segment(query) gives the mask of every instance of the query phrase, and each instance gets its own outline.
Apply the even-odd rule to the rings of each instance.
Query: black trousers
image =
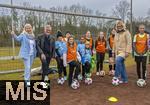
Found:
[[[109,64],[109,71],[113,70],[111,69],[115,70],[115,66],[117,65],[113,64],[115,65]]]
[[[103,70],[103,64],[105,57],[105,53],[101,53],[97,52],[96,54],[97,64],[97,73],[100,69],[100,71]]]
[[[147,56],[135,56],[135,58],[137,70],[138,79],[144,79],[145,81],[146,77],[145,74],[146,70],[147,58]],[[142,70],[141,68],[142,66]],[[142,75],[141,76],[141,74],[142,74]]]
[[[64,67],[63,62],[63,61],[60,57],[56,57],[57,65],[59,76],[60,79],[62,76],[62,71],[64,74],[64,76],[67,76],[66,67]]]
[[[47,56],[45,60],[44,60],[40,58],[42,65],[42,80],[44,80],[45,76],[48,75],[49,65],[52,57]]]
[[[82,75],[84,79],[85,77],[85,65],[82,64]]]
[[[72,79],[78,79],[79,72],[80,70],[80,66],[79,62],[75,61],[73,61],[69,63],[69,76],[68,81],[69,87],[72,83]]]
[[[82,64],[83,73],[82,71],[82,76],[85,77],[85,73],[86,74],[90,73],[91,64],[88,62],[86,62],[83,66]]]

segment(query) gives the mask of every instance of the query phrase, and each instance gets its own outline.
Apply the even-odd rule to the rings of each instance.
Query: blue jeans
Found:
[[[115,73],[115,77],[120,78],[121,76],[121,80],[124,82],[127,82],[128,80],[126,70],[124,61],[126,60],[123,58],[124,57],[118,56],[116,58],[116,66]]]
[[[34,59],[34,56],[33,55],[29,56],[27,59],[23,59],[25,68],[24,73],[24,80],[29,81],[30,81],[30,77],[31,69]]]

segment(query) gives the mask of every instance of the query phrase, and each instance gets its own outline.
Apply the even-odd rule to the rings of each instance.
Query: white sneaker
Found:
[[[100,72],[100,76],[103,77],[105,76],[105,71],[103,70],[101,71]]]
[[[44,79],[44,81],[48,81],[49,80],[48,76],[45,76]]]
[[[96,72],[96,75],[99,76],[101,74],[98,72]]]
[[[112,76],[112,72],[110,70],[108,74],[110,76]]]
[[[78,80],[82,81],[83,78],[81,74],[78,75]]]
[[[119,80],[119,84],[122,84],[124,82],[121,80]]]
[[[115,70],[111,70],[112,75],[114,76],[115,74]]]
[[[66,81],[67,79],[67,75],[66,77],[65,75],[63,79]]]

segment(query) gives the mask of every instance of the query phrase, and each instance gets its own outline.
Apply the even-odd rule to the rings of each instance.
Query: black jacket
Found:
[[[39,57],[41,54],[45,54],[44,50],[43,52],[44,46],[45,35],[43,34],[41,35],[40,35],[36,38],[36,42],[37,54]],[[51,57],[55,57],[55,37],[53,35],[49,35],[48,39],[50,43],[50,48],[49,46],[50,50],[50,53],[48,55]]]

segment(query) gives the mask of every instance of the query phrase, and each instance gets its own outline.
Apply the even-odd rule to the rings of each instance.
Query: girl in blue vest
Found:
[[[84,51],[84,55],[83,53],[82,60],[83,68],[85,72],[85,76],[86,78],[90,78],[91,76],[90,70],[91,66],[91,62],[92,52],[90,48],[90,42],[86,41]]]
[[[61,32],[59,31],[58,30],[57,37],[57,41],[55,43],[55,48],[56,56],[57,66],[59,75],[58,82],[57,80],[58,84],[63,84],[65,81],[64,77],[66,77],[66,75],[65,73],[63,78],[62,76],[62,72],[64,72],[65,71],[66,73],[65,69],[66,71],[65,67],[67,66],[66,56],[67,50],[66,44],[63,40],[63,36]]]
[[[90,74],[91,65],[91,61],[92,53],[90,47],[90,42],[86,41],[83,45],[78,47],[78,51],[81,57],[82,69],[82,74],[86,81],[87,78],[91,78],[91,72]]]
[[[84,55],[84,50],[85,52],[84,48],[85,50],[85,37],[83,36],[81,36],[80,41],[78,45],[77,50],[81,57],[81,59],[82,59]],[[81,73],[81,69],[80,72],[79,77],[78,75],[79,80],[82,80],[82,78],[85,78],[85,73],[84,68],[83,70],[83,64],[80,64],[82,67],[81,66],[82,70],[82,76]]]
[[[24,29],[22,33],[21,33],[18,37],[13,30],[11,33],[12,37],[17,41],[19,41],[21,44],[19,55],[23,60],[24,62],[24,68],[25,66],[24,74],[24,78],[26,86],[30,86],[30,75],[31,69],[34,59],[36,56],[36,51],[37,53],[36,49],[35,36],[33,32],[32,26],[30,24],[26,24],[24,27]]]

